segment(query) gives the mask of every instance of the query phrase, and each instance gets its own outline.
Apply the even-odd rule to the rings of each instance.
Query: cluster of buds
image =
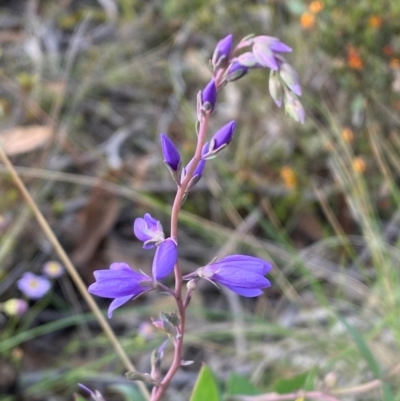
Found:
[[[294,68],[289,64],[282,54],[287,53],[293,50],[277,38],[263,35],[257,36],[250,35],[246,37],[233,49],[233,36],[229,35],[218,43],[214,52],[212,60],[212,65],[215,77],[222,71],[224,75],[221,85],[240,79],[252,69],[266,68],[270,69],[269,90],[271,96],[277,106],[281,107],[284,103],[286,112],[296,121],[304,123],[305,113],[301,103],[298,98],[302,93],[298,75]],[[241,50],[251,46],[251,51],[246,51],[237,56],[236,53]]]

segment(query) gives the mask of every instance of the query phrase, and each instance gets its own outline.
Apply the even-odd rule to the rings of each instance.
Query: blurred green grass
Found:
[[[272,104],[268,94],[268,75],[260,70],[225,88],[211,126],[214,131],[229,119],[237,119],[238,135],[227,151],[207,166],[201,189],[186,202],[181,218],[184,243],[196,248],[194,255],[184,254],[185,263],[207,263],[203,255],[214,255],[234,237],[233,251],[242,251],[274,260],[273,287],[255,303],[243,303],[246,324],[241,333],[232,332],[229,324],[236,319],[228,303],[213,295],[217,307],[209,313],[210,303],[201,298],[192,309],[187,343],[205,348],[206,359],[219,366],[210,355],[217,350],[222,361],[241,366],[261,389],[270,390],[274,380],[317,367],[319,382],[331,371],[336,373],[340,387],[351,387],[378,377],[370,363],[372,354],[383,377],[399,362],[400,321],[399,258],[399,89],[400,30],[397,24],[400,8],[397,1],[374,2],[324,1],[311,26],[305,29],[302,16],[310,12],[309,3],[292,0],[273,2],[198,0],[190,3],[171,0],[160,2],[120,0],[118,17],[115,21],[94,1],[55,2],[43,1],[34,15],[41,26],[48,26],[61,37],[58,53],[46,49],[43,33],[30,27],[29,20],[21,20],[15,32],[22,35],[16,42],[4,42],[0,63],[2,127],[52,122],[63,130],[50,148],[13,159],[29,177],[30,188],[50,221],[68,246],[68,236],[63,228],[71,201],[86,196],[99,177],[111,182],[109,189],[119,195],[123,207],[121,220],[130,220],[149,209],[167,224],[173,190],[159,155],[158,136],[161,131],[170,133],[188,161],[193,150],[196,93],[209,79],[207,64],[216,41],[231,31],[237,40],[250,33],[277,35],[295,50],[288,57],[301,76],[307,120],[303,127],[293,122]],[[61,399],[76,388],[76,383],[96,377],[95,383],[101,382],[110,370],[124,375],[101,334],[93,341],[84,341],[79,336],[68,338],[64,351],[33,378],[18,358],[19,342],[58,330],[64,320],[18,332],[18,324],[2,338],[1,355],[19,367],[25,396],[44,400],[51,395]],[[0,214],[12,220],[0,234],[3,279],[21,262],[25,269],[37,269],[45,253],[33,242],[30,216],[6,176],[1,181]],[[101,148],[119,129],[136,127],[118,151],[122,169],[110,174],[110,156]],[[149,344],[138,342],[133,326],[123,332],[122,342],[136,359],[150,350]],[[245,339],[247,362],[243,362],[232,345],[242,333]],[[41,52],[26,53],[26,36],[40,39]],[[91,346],[96,349],[96,359],[79,357],[79,369],[71,361]],[[396,399],[400,400],[398,381],[395,376],[387,378]],[[344,317],[366,345],[362,348],[343,323]],[[355,399],[386,399],[378,389]],[[135,315],[135,321],[150,314],[133,305],[130,313]],[[90,317],[79,315],[70,322],[90,322]],[[10,17],[16,13],[6,5],[1,14]],[[227,325],[215,321],[215,312]],[[108,237],[119,236],[115,227]],[[153,194],[150,188],[165,188]],[[198,325],[207,327],[199,333]]]

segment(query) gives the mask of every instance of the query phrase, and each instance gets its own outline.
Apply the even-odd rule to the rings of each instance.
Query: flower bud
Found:
[[[280,66],[279,72],[280,76],[285,84],[289,87],[289,89],[295,93],[296,95],[301,96],[302,92],[301,88],[298,74],[292,66],[286,62],[283,62]]]
[[[231,141],[232,140],[235,128],[235,121],[231,121],[220,129],[220,130],[216,132],[210,142],[209,151],[210,152],[215,154],[219,152],[228,145]]]
[[[181,170],[181,160],[180,155],[177,149],[172,141],[165,134],[161,134],[161,144],[164,162],[170,171],[176,182],[178,178]]]
[[[229,82],[232,82],[237,80],[244,76],[248,71],[248,67],[245,66],[238,62],[233,62],[228,68],[225,76],[225,80]]]
[[[255,42],[252,49],[256,60],[259,63],[264,67],[267,67],[273,70],[278,70],[278,64],[275,58],[273,51],[269,48],[267,44],[260,42]]]
[[[8,299],[2,306],[2,311],[9,316],[20,316],[24,314],[25,314],[29,307],[26,301],[22,299]]]
[[[284,94],[282,84],[279,77],[276,72],[271,70],[269,81],[269,91],[271,96],[275,103],[278,107],[281,107],[283,102],[283,96]]]
[[[230,34],[218,42],[214,51],[212,59],[212,64],[214,71],[219,68],[224,66],[229,60],[232,51],[233,41],[233,36],[234,35]]]
[[[237,59],[238,62],[243,66],[245,66],[249,68],[254,68],[258,66],[260,66],[257,60],[252,52],[244,52],[246,53],[242,53]]]
[[[214,108],[216,102],[217,96],[217,89],[215,83],[215,82],[212,78],[211,80],[206,86],[201,93],[201,103],[202,109],[206,111],[209,110],[212,112]]]
[[[305,112],[303,107],[301,103],[298,99],[296,95],[287,90],[286,89],[284,98],[285,102],[285,110],[294,120],[303,124],[305,119]]]
[[[197,280],[195,279],[191,279],[191,280],[187,282],[187,287],[188,291],[194,291],[197,287]]]

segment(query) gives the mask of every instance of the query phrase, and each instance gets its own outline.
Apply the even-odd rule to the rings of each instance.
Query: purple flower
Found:
[[[36,300],[42,298],[49,290],[51,286],[50,282],[47,278],[40,276],[34,274],[26,271],[20,280],[18,280],[17,285],[21,292],[28,298]]]
[[[181,162],[180,155],[177,149],[172,141],[165,134],[161,134],[161,141],[162,151],[164,159],[165,164],[170,168],[172,172],[178,172],[180,168]]]
[[[210,144],[209,151],[215,154],[222,150],[225,147],[230,143],[233,137],[234,132],[235,128],[235,121],[231,121],[216,132],[210,142]]]
[[[245,52],[238,56],[237,60],[240,64],[249,68],[253,68],[260,67],[262,66],[257,62],[257,60],[252,52]]]
[[[238,294],[247,297],[255,297],[262,294],[262,288],[270,287],[271,283],[264,277],[272,268],[271,264],[259,258],[243,255],[231,255],[217,262],[212,263],[204,267],[200,268],[195,272],[185,277],[185,279],[189,279],[196,275],[200,277],[223,285]]]
[[[255,42],[252,49],[255,57],[258,63],[262,65],[263,67],[267,67],[273,70],[278,70],[278,66],[274,53],[271,49],[268,44],[261,42]]]
[[[217,89],[215,83],[215,82],[212,78],[209,83],[206,86],[201,93],[201,105],[204,107],[209,107],[212,112],[213,110],[216,102],[217,96]],[[210,106],[206,106],[207,103]]]
[[[230,34],[218,42],[214,51],[212,59],[212,64],[214,68],[214,70],[222,66],[228,62],[232,51],[233,43],[233,36],[234,35]]]
[[[237,80],[244,76],[248,71],[248,67],[243,65],[239,62],[235,61],[228,68],[225,77],[225,81],[232,82]]]
[[[109,307],[108,312],[108,317],[111,318],[114,310],[132,299],[142,294],[155,288],[155,284],[152,278],[144,274],[135,272],[125,263],[112,263],[109,270],[98,270],[94,272],[96,282],[89,286],[88,291],[92,294],[105,298],[114,298]]]
[[[144,242],[143,249],[150,249],[154,247],[154,245],[164,240],[165,236],[163,232],[163,228],[160,222],[152,217],[149,213],[146,213],[143,218],[136,218],[134,222],[134,228],[133,226],[135,236],[140,240]]]
[[[172,238],[168,238],[158,246],[153,260],[152,271],[153,278],[142,273],[134,272],[127,263],[112,263],[109,270],[98,270],[94,272],[96,282],[89,286],[88,291],[93,294],[105,298],[114,298],[109,307],[108,312],[108,317],[111,318],[114,310],[134,298],[157,287],[157,281],[165,278],[171,273],[176,263],[178,255],[177,246],[175,242]]]
[[[52,278],[57,278],[61,277],[64,273],[64,269],[63,267],[59,262],[55,261],[47,261],[43,266],[42,271],[47,277]]]

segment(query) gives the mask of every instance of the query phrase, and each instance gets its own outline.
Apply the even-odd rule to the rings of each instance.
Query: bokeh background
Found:
[[[277,36],[294,49],[287,59],[298,70],[303,90],[302,102],[307,116],[304,126],[297,123],[275,106],[268,93],[268,71],[256,70],[222,90],[210,127],[213,132],[233,118],[237,121],[235,139],[219,157],[207,164],[204,177],[188,198],[181,213],[180,256],[184,272],[190,272],[221,254],[248,253],[273,261],[272,287],[257,299],[236,298],[204,282],[195,293],[189,312],[185,357],[195,362],[178,373],[169,392],[170,400],[187,400],[202,362],[206,362],[217,378],[222,394],[284,392],[302,389],[336,389],[343,400],[400,400],[399,374],[400,308],[399,268],[400,192],[400,3],[396,0],[247,1],[199,0],[0,0],[0,138],[14,165],[87,285],[93,282],[93,271],[120,260],[148,273],[152,257],[133,236],[132,221],[147,212],[161,220],[167,232],[175,186],[161,159],[159,133],[167,133],[179,147],[186,162],[195,149],[195,116],[196,94],[210,79],[209,59],[218,40],[232,32],[237,42],[249,33]],[[134,383],[125,379],[124,368],[67,273],[53,282],[51,291],[39,301],[30,301],[30,308],[21,318],[0,314],[0,399],[5,401],[82,400],[86,396],[76,387],[79,382],[104,393],[106,400],[140,401]],[[40,273],[45,262],[58,259],[47,237],[43,234],[3,164],[0,164],[0,302],[21,296],[16,283],[26,271]],[[150,354],[165,338],[151,329],[149,322],[162,310],[172,312],[175,306],[168,297],[152,292],[118,310],[110,323],[139,370],[148,372]],[[348,390],[380,378],[382,383],[364,392]],[[173,353],[167,346],[163,367],[168,367]],[[96,299],[104,310],[109,301]]]

